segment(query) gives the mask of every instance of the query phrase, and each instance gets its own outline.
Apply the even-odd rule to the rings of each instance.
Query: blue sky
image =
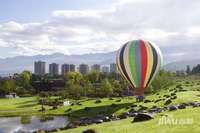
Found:
[[[64,54],[74,54],[97,53],[114,51],[118,49],[125,43],[130,40],[141,38],[153,42],[159,46],[164,56],[165,62],[170,62],[180,60],[186,60],[200,57],[200,49],[199,45],[200,39],[200,1],[196,0],[113,0],[0,0],[0,58],[3,58],[23,55],[28,56],[43,54],[63,53]]]
[[[56,10],[73,10],[92,9],[101,9],[108,8],[112,2],[112,0],[1,0],[0,9],[0,21],[1,23],[10,21],[25,22],[29,22],[42,21],[46,20],[50,17],[52,12]]]

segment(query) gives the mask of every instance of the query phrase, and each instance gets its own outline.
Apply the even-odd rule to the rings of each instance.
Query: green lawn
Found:
[[[130,106],[134,104],[138,105],[142,105],[151,108],[152,106],[165,107],[164,102],[166,101],[161,101],[157,103],[152,102],[148,103],[137,103],[134,97],[127,98],[127,97],[122,98],[113,98],[113,100],[106,98],[101,99],[101,103],[95,103],[96,99],[89,99],[85,98],[78,101],[81,105],[76,104],[72,106],[62,106],[55,110],[52,110],[50,106],[45,106],[46,110],[45,113],[39,112],[41,107],[38,103],[37,97],[26,97],[28,98],[4,99],[0,99],[0,116],[22,116],[43,115],[41,114],[50,115],[70,115],[70,119],[75,119],[83,116],[90,117],[96,116],[98,114],[102,114],[107,115],[114,114],[118,115],[123,112],[128,111]],[[200,109],[198,108],[192,109],[194,108],[189,108],[180,111],[172,112],[164,112],[164,114],[172,114],[176,118],[194,118],[194,124],[181,126],[182,125],[158,125],[158,122],[161,116],[157,115],[155,119],[147,122],[137,123],[131,123],[132,119],[130,118],[125,120],[115,121],[98,125],[93,125],[85,127],[81,127],[74,129],[63,131],[65,133],[80,133],[84,130],[90,128],[94,128],[100,133],[128,133],[139,132],[137,133],[146,132],[153,132],[151,133],[160,132],[174,132],[179,133],[191,131],[192,133],[199,132],[200,128]],[[199,101],[200,103],[200,97],[197,95],[200,95],[200,85],[198,80],[191,81],[190,79],[188,84],[186,80],[181,80],[176,84],[182,84],[183,88],[187,90],[183,92],[176,92],[177,98],[170,104],[173,105],[184,102]],[[168,95],[174,91],[168,91],[176,86],[171,86],[170,88],[160,91],[159,94],[153,94],[145,97],[149,100],[155,100],[160,98],[164,98],[163,96],[167,94]],[[90,110],[85,110],[86,106]],[[120,99],[122,101],[117,102]],[[111,105],[114,104],[114,106]]]
[[[184,121],[183,120],[187,121],[188,119],[192,120],[192,123],[189,123],[184,125],[180,125],[166,124],[168,125],[161,124],[160,126],[159,121],[161,117],[161,114],[157,115],[155,119],[145,122],[136,123],[132,123],[132,118],[128,118],[128,119],[110,122],[97,125],[97,124],[92,125],[88,126],[81,127],[74,129],[67,130],[59,132],[57,133],[83,133],[81,132],[87,129],[94,129],[98,132],[96,133],[199,133],[200,131],[200,108],[197,108],[193,109],[189,109],[181,110],[173,112],[169,112],[161,113],[167,115],[172,115],[174,119],[180,120]]]

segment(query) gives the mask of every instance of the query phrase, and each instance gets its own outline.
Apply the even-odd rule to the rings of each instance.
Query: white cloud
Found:
[[[160,46],[164,54],[169,56],[170,55],[177,57],[176,53],[181,53],[180,50],[191,49],[186,51],[188,52],[200,50],[200,48],[192,49],[190,46],[197,47],[199,41],[200,31],[199,26],[193,26],[199,24],[200,20],[200,10],[198,6],[200,2],[193,0],[189,1],[185,0],[170,0],[166,1],[154,0],[117,0],[111,4],[110,8],[102,10],[61,10],[53,11],[51,17],[47,20],[43,22],[31,23],[21,23],[12,21],[0,24],[0,47],[9,47],[16,48],[15,53],[22,55],[49,54],[56,52],[68,54],[78,54],[100,52],[106,52],[115,50],[128,41],[134,39],[143,38],[154,42]],[[189,54],[184,54],[183,57],[186,55],[191,55]]]

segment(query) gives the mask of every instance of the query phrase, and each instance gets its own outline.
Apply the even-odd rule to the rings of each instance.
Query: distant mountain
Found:
[[[33,71],[34,67],[34,61],[36,61],[41,60],[46,62],[46,67],[48,71],[48,64],[49,64],[53,62],[60,64],[60,65],[66,63],[71,63],[77,65],[82,64],[80,63],[85,63],[89,65],[91,65],[97,63],[103,65],[108,65],[111,63],[115,62],[116,54],[116,52],[110,52],[108,53],[98,53],[92,54],[74,55],[66,55],[58,53],[57,53],[50,55],[45,55],[27,56],[19,56],[11,58],[0,59],[0,75],[2,76],[6,76],[17,72],[21,72],[24,70],[28,70]]]
[[[170,63],[164,66],[163,69],[166,70],[171,71],[182,70],[186,70],[187,65],[188,65],[192,68],[191,69],[198,64],[200,64],[200,59],[196,59],[192,60],[180,61]]]
[[[95,64],[108,65],[111,63],[115,62],[116,55],[116,51],[112,52],[106,53],[101,53],[77,55],[66,55],[58,53],[53,54],[49,55],[45,55],[27,56],[19,56],[10,58],[0,59],[0,75],[2,76],[6,76],[10,74],[13,74],[17,72],[19,73],[23,71],[24,70],[29,70],[33,72],[34,66],[34,61],[36,61],[41,60],[46,62],[46,67],[48,72],[48,64],[52,63],[54,62],[59,64],[70,63],[75,64],[76,66],[82,63],[85,63],[89,65]],[[181,61],[173,62],[165,65],[163,68],[165,70],[173,71],[180,70],[185,70],[187,65],[190,65],[192,69],[192,67],[198,64],[200,64],[200,59],[195,59],[197,60]]]

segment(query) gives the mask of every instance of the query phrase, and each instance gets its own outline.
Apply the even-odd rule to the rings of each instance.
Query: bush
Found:
[[[103,102],[99,99],[95,101],[95,103],[99,103]]]
[[[92,129],[89,129],[82,132],[83,133],[98,133],[96,131]]]
[[[182,85],[181,84],[177,84],[179,85],[176,85],[176,88],[182,89]]]

